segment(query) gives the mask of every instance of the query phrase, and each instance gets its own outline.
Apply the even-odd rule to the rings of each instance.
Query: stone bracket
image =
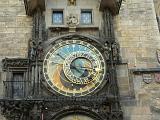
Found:
[[[33,15],[35,10],[38,9],[42,10],[40,11],[45,11],[45,0],[24,0],[24,1],[26,12],[27,15],[32,16]]]
[[[110,9],[109,10],[112,14],[113,15],[117,15],[119,12],[121,6],[122,0],[101,0],[100,5],[100,11],[102,11],[106,9]]]

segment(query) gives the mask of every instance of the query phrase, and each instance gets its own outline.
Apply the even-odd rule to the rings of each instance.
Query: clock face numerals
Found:
[[[68,96],[75,96],[77,97],[86,95],[92,92],[98,88],[102,83],[104,79],[106,70],[105,65],[106,67],[104,58],[97,48],[96,48],[92,45],[86,42],[78,40],[67,40],[58,43],[52,47],[46,55],[44,61],[43,66],[43,70],[44,76],[47,82],[52,89],[57,92],[63,95]]]

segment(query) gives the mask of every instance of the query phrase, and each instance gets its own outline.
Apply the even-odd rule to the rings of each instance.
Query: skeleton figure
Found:
[[[76,0],[68,0],[70,6],[71,5],[75,5],[76,4]]]

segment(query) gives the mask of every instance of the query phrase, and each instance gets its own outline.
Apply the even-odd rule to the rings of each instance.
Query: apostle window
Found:
[[[61,10],[57,10],[55,11],[54,9],[52,16],[52,23],[55,24],[63,24],[63,11]]]
[[[81,10],[81,24],[92,24],[92,10]]]

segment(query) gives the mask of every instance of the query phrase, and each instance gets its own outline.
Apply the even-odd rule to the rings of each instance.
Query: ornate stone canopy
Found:
[[[101,0],[100,5],[100,9],[101,11],[105,9],[109,9],[113,15],[115,15],[119,13],[120,5],[121,7],[122,0]]]
[[[24,0],[24,1],[26,12],[27,15],[32,16],[33,12],[38,8],[42,11],[46,10],[45,9],[45,0]]]
[[[121,4],[122,0],[100,0],[100,8],[98,8],[102,11],[106,9],[109,9],[113,15],[114,15],[118,14]],[[35,10],[37,8],[38,8],[42,11],[45,11],[45,0],[24,0],[26,12],[27,15],[31,16]]]

